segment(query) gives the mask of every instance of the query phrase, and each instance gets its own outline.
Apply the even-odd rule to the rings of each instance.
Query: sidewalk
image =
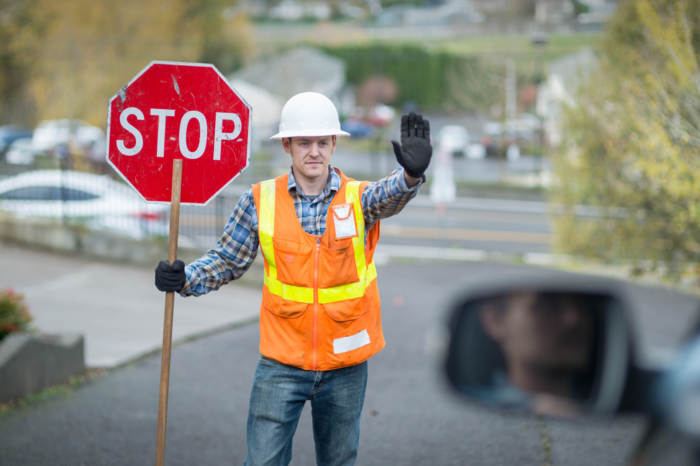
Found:
[[[77,332],[84,334],[86,347],[86,364],[90,367],[114,367],[161,348],[162,342],[165,295],[154,287],[154,269],[89,261],[72,257],[23,249],[10,244],[0,244],[0,288],[11,287],[25,296],[34,319],[32,324],[43,333]],[[261,300],[261,289],[232,283],[215,292],[199,298],[182,298],[176,295],[173,333],[173,341],[176,342],[257,319]],[[250,273],[259,273],[258,269],[252,269]]]

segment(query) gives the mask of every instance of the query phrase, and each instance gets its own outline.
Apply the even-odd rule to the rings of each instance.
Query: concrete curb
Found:
[[[173,349],[179,346],[205,338],[223,333],[232,330],[254,324],[259,323],[259,316],[254,318],[244,319],[236,322],[220,325],[210,329],[188,335],[178,339],[173,340],[171,346]],[[162,347],[157,347],[134,356],[116,365],[108,367],[95,367],[91,369],[102,369],[112,371],[120,369],[140,362],[146,359],[162,353]]]
[[[84,354],[84,340],[82,335],[76,334],[48,335],[23,333],[11,333],[0,344],[0,399],[0,403],[27,396],[77,373],[85,371]]]

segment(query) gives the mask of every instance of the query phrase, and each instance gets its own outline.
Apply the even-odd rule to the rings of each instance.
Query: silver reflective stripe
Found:
[[[337,354],[347,352],[361,347],[369,344],[370,340],[369,336],[366,330],[364,330],[359,333],[355,335],[343,338],[335,339],[333,343],[334,347],[334,353]]]

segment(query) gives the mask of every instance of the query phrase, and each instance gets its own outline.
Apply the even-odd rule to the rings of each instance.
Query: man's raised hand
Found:
[[[432,147],[430,141],[430,130],[429,121],[421,116],[423,115],[412,112],[408,115],[403,115],[401,122],[401,145],[396,141],[392,141],[393,148],[398,162],[405,170],[410,177],[417,178],[421,178],[429,165],[432,154]]]

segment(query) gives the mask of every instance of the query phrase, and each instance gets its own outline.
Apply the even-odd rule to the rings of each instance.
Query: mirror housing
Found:
[[[655,394],[656,407],[659,414],[680,433],[695,439],[700,439],[700,335],[696,335],[688,342],[672,365],[661,376]]]
[[[627,315],[628,304],[620,285],[613,280],[574,276],[555,278],[523,277],[505,282],[501,280],[480,283],[457,295],[450,306],[443,334],[447,337],[445,350],[444,369],[448,382],[460,396],[487,406],[560,417],[577,417],[584,414],[609,415],[619,410],[633,363],[631,331]]]

